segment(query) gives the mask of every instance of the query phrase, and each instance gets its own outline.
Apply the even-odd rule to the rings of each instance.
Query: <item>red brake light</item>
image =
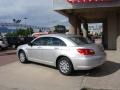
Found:
[[[90,49],[77,49],[78,52],[82,55],[94,55],[95,54],[94,50]]]

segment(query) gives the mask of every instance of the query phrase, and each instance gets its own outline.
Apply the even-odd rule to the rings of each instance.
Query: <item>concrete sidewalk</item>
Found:
[[[101,89],[99,88],[105,89],[120,90],[120,52],[114,51],[107,51],[107,57],[108,61],[105,63],[107,64],[105,64],[99,68],[92,70],[90,70],[88,75],[86,76],[84,81],[83,86],[87,87]]]
[[[27,64],[23,64],[19,63],[19,61],[14,62],[0,67],[0,90],[79,90],[83,87],[86,87],[100,89],[107,89],[120,90],[120,54],[118,52],[114,51],[107,51],[108,57],[108,61],[102,66],[98,68],[92,70],[86,71],[77,71],[71,76],[64,76],[60,74],[58,70],[38,64],[33,63]]]

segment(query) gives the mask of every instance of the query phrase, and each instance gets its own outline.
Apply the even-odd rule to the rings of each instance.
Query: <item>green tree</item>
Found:
[[[53,27],[55,28],[54,32],[59,33],[66,33],[67,31],[66,27],[63,25],[57,25]]]
[[[17,35],[17,33],[15,32],[11,32],[10,34],[10,32],[6,34],[6,37],[16,37]]]
[[[33,29],[32,28],[28,28],[26,29],[17,29],[15,32],[7,33],[6,36],[11,37],[11,36],[14,37],[18,36],[23,37],[27,37],[32,35],[33,33]]]

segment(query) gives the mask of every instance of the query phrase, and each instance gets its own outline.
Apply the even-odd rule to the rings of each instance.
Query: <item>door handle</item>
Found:
[[[54,48],[55,50],[59,50],[59,48]]]
[[[38,48],[42,48],[40,45]]]

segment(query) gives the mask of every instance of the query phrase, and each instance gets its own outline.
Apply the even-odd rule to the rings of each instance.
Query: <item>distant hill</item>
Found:
[[[17,30],[15,29],[9,29],[6,27],[0,27],[0,33],[2,33],[13,32]]]

